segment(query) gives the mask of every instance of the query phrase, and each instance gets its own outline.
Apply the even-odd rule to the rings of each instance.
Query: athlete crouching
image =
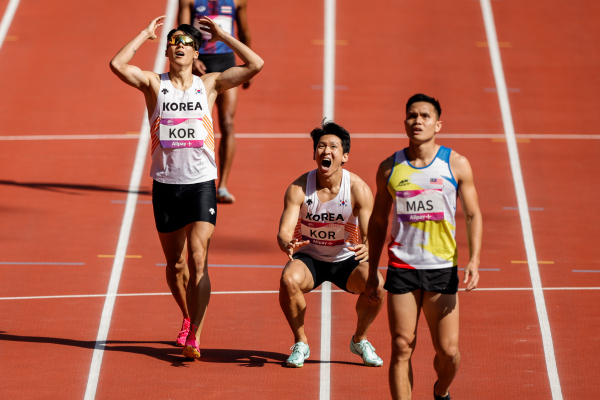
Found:
[[[380,284],[367,293],[365,287],[369,273],[367,237],[367,227],[373,204],[373,196],[368,186],[356,175],[341,168],[348,159],[350,148],[350,135],[343,127],[329,121],[311,132],[317,169],[304,174],[291,184],[287,190],[277,238],[280,249],[291,259],[284,268],[280,282],[279,297],[281,307],[293,332],[295,340],[291,355],[285,363],[290,367],[301,367],[310,354],[308,342],[304,329],[304,319],[306,308],[304,294],[318,287],[325,281],[331,282],[345,291],[359,295],[356,306],[358,320],[355,333],[350,342],[350,350],[362,357],[364,364],[370,366],[382,366],[383,362],[367,339],[367,331],[380,310],[384,300],[383,277],[377,272]]]
[[[208,246],[215,227],[217,213],[215,180],[217,176],[215,157],[215,144],[211,114],[217,95],[229,89],[245,83],[262,69],[264,62],[259,56],[206,17],[200,21],[201,27],[212,35],[210,42],[222,41],[238,55],[244,64],[230,68],[221,73],[210,73],[199,77],[192,75],[192,65],[203,39],[200,30],[185,24],[169,32],[166,52],[169,62],[169,73],[158,74],[129,64],[135,53],[146,40],[156,38],[156,29],[164,24],[165,15],[155,19],[139,34],[119,51],[110,64],[112,71],[125,83],[141,91],[144,95],[150,122],[152,142],[151,148],[153,185],[152,192],[154,215],[158,234],[167,263],[166,271],[167,283],[185,319],[175,344],[184,347],[183,355],[193,359],[200,358],[200,335],[211,292],[211,286],[207,269]]]

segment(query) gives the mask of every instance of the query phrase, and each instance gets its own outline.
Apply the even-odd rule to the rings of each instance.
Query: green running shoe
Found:
[[[310,350],[308,344],[300,341],[291,346],[292,353],[288,359],[287,358],[286,365],[289,367],[301,368],[304,364],[304,360],[308,358],[310,354]]]
[[[375,348],[367,340],[363,340],[358,343],[354,343],[354,336],[353,336],[350,343],[350,348],[351,352],[358,355],[362,357],[365,366],[369,366],[376,367],[380,367],[384,364],[382,360],[375,352]]]

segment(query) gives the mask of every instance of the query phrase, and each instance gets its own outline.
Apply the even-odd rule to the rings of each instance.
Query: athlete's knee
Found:
[[[281,277],[280,282],[280,291],[288,292],[290,294],[299,292],[301,290],[300,287],[301,280],[297,273],[285,271],[284,272]]]
[[[178,255],[174,255],[171,257],[167,257],[166,262],[167,260],[167,264],[166,268],[170,271],[175,272],[177,273],[186,268],[186,261],[184,256],[180,254]]]
[[[454,344],[442,346],[436,351],[437,356],[446,363],[453,364],[457,363],[460,358],[460,354],[459,352],[458,345]]]
[[[185,260],[182,256],[180,258],[172,260],[167,260],[167,269],[172,272],[177,273],[179,273],[187,268],[187,265]]]
[[[233,140],[234,138],[233,134],[234,130],[234,118],[232,114],[226,113],[226,114],[221,117],[223,118],[220,118],[219,125],[223,135],[227,135],[227,139]]]
[[[190,252],[188,264],[191,272],[193,271],[200,274],[204,273],[206,267],[207,250],[203,247],[199,247]]]
[[[416,342],[416,336],[407,336],[399,334],[395,334],[392,338],[392,358],[396,361],[401,361],[410,359],[414,350]]]

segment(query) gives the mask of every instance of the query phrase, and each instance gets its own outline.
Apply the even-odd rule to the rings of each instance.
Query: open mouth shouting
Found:
[[[175,56],[178,57],[184,57],[185,55],[185,53],[184,52],[180,50],[180,51],[175,52]]]
[[[332,162],[330,158],[327,157],[323,159],[321,163],[322,169],[324,169],[326,172],[331,166]]]

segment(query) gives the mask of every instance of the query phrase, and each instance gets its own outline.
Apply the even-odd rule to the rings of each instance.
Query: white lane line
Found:
[[[331,283],[326,281],[322,284],[321,297],[321,322],[320,365],[320,400],[326,400],[330,399],[330,354],[331,332]]]
[[[336,4],[336,0],[325,0],[324,23],[324,70],[323,93],[323,119],[334,121],[335,101],[335,48]],[[320,355],[320,389],[319,400],[330,400],[330,355],[331,333],[331,285],[329,281],[322,284],[321,303],[321,332]],[[303,137],[308,138],[305,134]]]
[[[173,295],[169,292],[165,292],[161,293],[149,293],[109,294],[73,295],[38,296],[7,297],[0,297],[0,300],[28,300],[51,299],[61,299],[84,298],[113,297],[127,297],[150,296],[168,296]],[[280,291],[219,291],[215,292],[211,292],[211,295],[230,294],[278,294]],[[346,293],[345,291],[336,289],[337,290],[329,290],[329,293]],[[322,290],[314,290],[309,293],[322,293]]]
[[[10,0],[7,6],[6,10],[0,23],[0,50],[4,42],[9,28],[12,22],[14,16],[18,7],[20,0]]]
[[[522,229],[533,291],[541,333],[551,391],[553,400],[559,400],[563,399],[556,363],[551,332],[544,298],[528,208],[524,183],[520,163],[506,83],[503,70],[490,0],[480,0],[495,80],[508,149],[509,157],[517,198]]]
[[[116,252],[101,319],[91,363],[84,400],[91,400],[95,398],[102,361],[105,343],[107,338],[119,284],[136,207],[139,188],[150,139],[148,117],[145,112],[142,123],[133,169],[131,175],[126,205],[118,240]],[[166,33],[174,23],[177,6],[177,0],[168,0],[166,11],[167,17],[161,31],[161,37],[154,65],[154,71],[163,72],[165,67],[165,58],[163,50],[166,46]]]
[[[12,136],[0,136],[0,141],[29,141],[52,140],[100,140],[139,139],[140,134],[108,134],[104,135],[34,135]],[[235,139],[310,139],[309,133],[235,133]],[[600,140],[600,135],[560,134],[515,134],[516,139],[550,139],[573,140]],[[505,134],[455,133],[436,134],[437,139],[505,139]],[[402,139],[406,138],[406,134],[396,133],[352,133],[352,139]],[[220,134],[216,132],[215,137],[220,138]]]
[[[335,98],[335,46],[336,10],[336,0],[325,0],[324,28],[324,70],[323,93],[323,117],[329,120],[334,120]]]
[[[95,298],[108,297],[129,297],[152,296],[170,296],[171,292],[157,293],[125,293],[108,295],[104,294],[76,295],[31,296],[9,297],[0,297],[0,301],[7,300],[30,300],[53,299]],[[542,290],[549,291],[599,291],[600,287],[546,287]],[[210,293],[217,295],[262,294],[275,294],[280,293],[277,291],[220,291]],[[535,289],[528,287],[516,288],[477,288],[473,293],[484,291],[532,291]],[[325,293],[346,293],[345,291],[337,289],[325,291]],[[309,293],[323,293],[323,290],[314,290]],[[330,305],[331,297],[329,297],[329,307]]]

